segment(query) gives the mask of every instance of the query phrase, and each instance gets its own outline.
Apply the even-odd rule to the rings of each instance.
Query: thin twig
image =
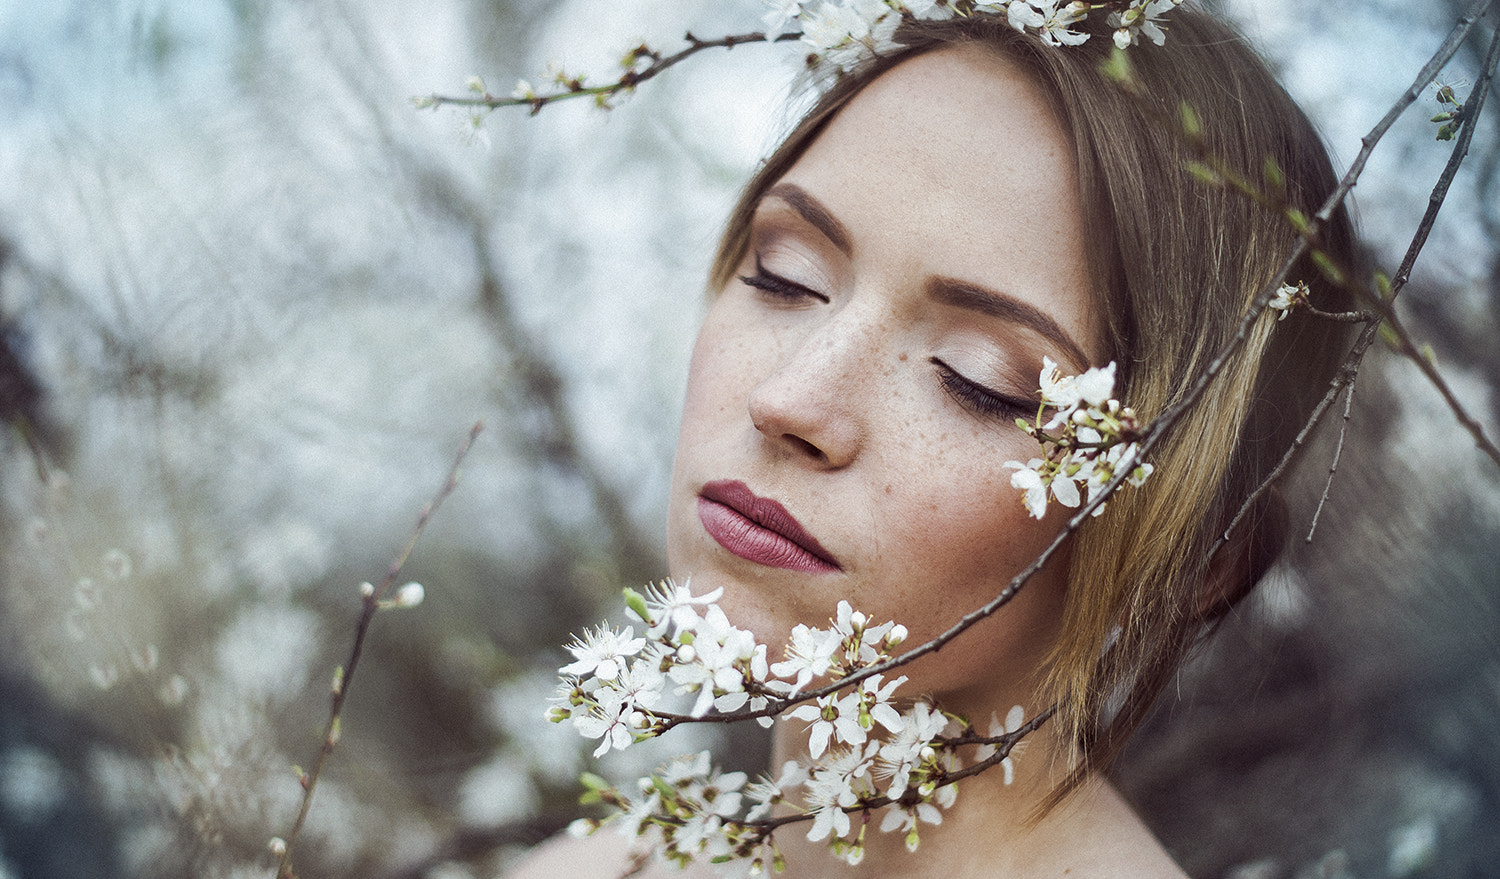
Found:
[[[1379,309],[1377,314],[1396,336],[1400,353],[1415,352],[1414,362],[1441,393],[1461,424],[1475,437],[1477,445],[1499,463],[1494,447],[1479,424],[1470,416],[1432,364],[1418,351],[1388,303],[1404,286],[1432,228],[1447,191],[1468,149],[1477,115],[1482,107],[1495,70],[1495,54],[1500,34],[1490,44],[1482,79],[1465,103],[1466,120],[1445,168],[1429,197],[1427,210],[1411,241],[1386,299],[1367,295]],[[1351,391],[1361,360],[1377,336],[1378,324],[1370,321],[1353,346],[1323,399],[1318,403],[1294,441],[1272,471],[1241,506],[1217,543],[1221,546],[1260,496],[1277,481],[1337,396],[1347,387]],[[1409,104],[1440,72],[1433,66],[1440,57],[1451,57],[1474,22],[1491,5],[1475,3],[1401,100]],[[1365,146],[1350,173],[1363,166],[1369,152],[1395,118],[1389,113],[1364,140]],[[1325,319],[1346,320],[1354,314],[1367,315],[1363,312],[1330,315],[1305,306],[1309,312]],[[1320,220],[1330,217],[1335,205],[1327,204],[1317,213]],[[1339,186],[1347,194],[1349,187]]]
[[[1306,540],[1307,544],[1312,542],[1321,514],[1330,495],[1337,468],[1345,445],[1348,426],[1351,418],[1352,402],[1355,386],[1351,380],[1348,384],[1345,394],[1346,403],[1338,439],[1328,471],[1328,475],[1316,509],[1312,517]]]
[[[1434,385],[1460,424],[1469,432],[1477,447],[1500,467],[1500,449],[1487,435],[1483,426],[1469,412],[1429,358],[1425,356],[1393,313],[1388,313],[1383,324],[1390,329],[1395,338],[1397,351],[1414,363],[1430,383]]]
[[[1389,296],[1368,296],[1396,338],[1398,352],[1410,359],[1438,390],[1460,424],[1470,433],[1479,449],[1500,466],[1500,449],[1486,434],[1481,424],[1467,410],[1433,364],[1413,341],[1394,311],[1393,302],[1408,281],[1415,262],[1429,236],[1448,191],[1467,153],[1500,59],[1500,28],[1492,38],[1479,80],[1463,107],[1465,122],[1460,131],[1453,150],[1437,184],[1430,195],[1427,208],[1391,285]]]
[[[1346,387],[1352,387],[1355,380],[1365,352],[1377,334],[1377,325],[1372,323],[1367,325],[1341,365],[1324,396],[1315,407],[1296,437],[1271,472],[1245,500],[1215,545],[1214,550],[1229,540],[1231,533],[1255,503],[1283,474],[1321,420],[1326,411]]]
[[[1500,28],[1497,28],[1491,42],[1477,83],[1463,106],[1464,122],[1438,183],[1430,194],[1426,210],[1392,283],[1392,289],[1388,299],[1394,299],[1407,283],[1416,260],[1426,242],[1451,183],[1468,152],[1478,120],[1492,84],[1497,62],[1500,58]]]
[[[326,724],[321,746],[311,771],[301,777],[304,792],[297,816],[291,829],[278,848],[280,858],[277,875],[278,879],[294,879],[295,873],[292,867],[293,850],[310,810],[313,795],[325,764],[340,738],[341,715],[371,624],[384,599],[390,591],[432,516],[457,486],[462,463],[483,427],[481,422],[475,424],[459,449],[443,485],[432,499],[423,507],[412,533],[393,561],[379,587],[365,590],[362,597],[362,605],[349,658],[335,673],[329,718]]]
[[[486,92],[475,96],[449,96],[433,94],[415,100],[421,108],[445,106],[472,107],[489,110],[509,106],[528,106],[534,116],[544,105],[562,100],[591,96],[603,102],[621,92],[630,90],[693,55],[710,48],[732,49],[736,45],[751,43],[773,43],[801,39],[801,32],[783,33],[770,39],[765,32],[753,32],[706,40],[699,39],[690,32],[683,38],[689,43],[688,47],[670,56],[660,56],[643,46],[635,52],[635,58],[652,58],[651,64],[639,71],[628,70],[617,80],[598,86],[583,86],[581,78],[563,78],[561,90],[549,94],[502,98]]]
[[[1376,126],[1361,141],[1362,147],[1343,179],[1316,214],[1319,222],[1326,222],[1345,199],[1359,177],[1375,146],[1397,119],[1422,93],[1436,78],[1462,44],[1481,16],[1490,8],[1495,0],[1476,0],[1459,20],[1437,51],[1418,73],[1411,86],[1402,94]]]
[[[1379,317],[1376,313],[1368,311],[1332,312],[1323,311],[1307,304],[1297,306],[1310,315],[1319,319],[1337,322],[1348,323],[1367,324],[1378,321]]]

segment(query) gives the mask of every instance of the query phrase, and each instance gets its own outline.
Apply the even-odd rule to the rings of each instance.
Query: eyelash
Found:
[[[966,378],[937,358],[930,360],[938,369],[940,382],[947,393],[968,410],[980,416],[1009,420],[1028,417],[1035,413],[1035,404],[1031,401],[1003,396]]]
[[[1034,402],[1004,396],[965,377],[937,358],[930,360],[938,369],[940,382],[946,392],[964,407],[979,416],[1009,420],[1031,416],[1034,410]],[[795,302],[810,298],[823,303],[831,301],[826,295],[767,271],[758,252],[755,256],[755,275],[739,275],[739,280],[751,287],[784,301]]]
[[[754,288],[786,302],[795,302],[809,297],[825,304],[830,301],[827,296],[795,282],[769,272],[764,268],[759,252],[755,256],[755,274],[738,277],[742,282]]]

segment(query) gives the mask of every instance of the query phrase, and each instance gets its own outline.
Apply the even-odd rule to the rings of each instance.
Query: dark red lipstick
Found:
[[[698,502],[698,515],[705,529],[724,549],[737,556],[767,566],[811,573],[837,572],[842,567],[797,521],[781,504],[774,500],[757,496],[742,482],[731,480],[716,480],[703,485]]]

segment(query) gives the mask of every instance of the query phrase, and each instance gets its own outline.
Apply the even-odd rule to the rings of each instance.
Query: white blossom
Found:
[[[823,753],[832,738],[848,744],[856,745],[864,743],[867,737],[865,728],[859,723],[860,707],[860,694],[856,692],[840,697],[832,693],[818,698],[815,702],[801,705],[789,712],[788,717],[811,722],[808,728],[810,756],[815,760]]]
[[[835,749],[819,767],[814,769],[805,785],[805,807],[815,817],[807,835],[807,840],[816,842],[831,837],[842,838],[850,832],[850,817],[844,809],[857,803],[862,788],[868,785],[872,749],[879,746],[871,742],[871,748],[862,749],[853,747]]]
[[[746,814],[746,821],[754,821],[768,816],[774,807],[785,799],[787,791],[804,783],[808,777],[807,769],[797,761],[790,760],[784,762],[780,774],[774,779],[767,776],[760,780],[746,785],[744,792],[745,797],[754,804]]]
[[[655,638],[672,627],[680,631],[692,631],[701,620],[697,607],[711,605],[721,597],[724,589],[720,587],[700,596],[692,596],[689,583],[678,584],[669,578],[647,586],[640,598],[640,604],[646,612],[643,616],[632,609],[629,613],[647,624],[646,637]]]
[[[861,682],[858,691],[860,699],[860,710],[859,721],[862,727],[869,729],[877,722],[891,733],[900,733],[904,728],[905,722],[899,711],[891,704],[890,700],[895,690],[907,680],[907,676],[900,676],[882,686],[883,675],[876,674]]]
[[[1110,13],[1109,25],[1115,29],[1113,38],[1117,47],[1124,49],[1137,42],[1142,34],[1158,46],[1165,42],[1165,32],[1157,20],[1180,4],[1183,0],[1136,0],[1123,12]]]
[[[1040,469],[1044,462],[1040,459],[1034,458],[1024,465],[1016,461],[1007,461],[1001,466],[1009,468],[1019,468],[1011,477],[1011,486],[1024,492],[1023,502],[1032,518],[1041,519],[1045,516],[1047,499],[1047,485],[1042,479]]]
[[[592,675],[604,680],[612,680],[618,676],[625,666],[625,660],[640,651],[645,645],[645,639],[634,637],[633,628],[628,626],[620,633],[601,626],[591,632],[586,630],[582,638],[577,638],[565,648],[574,655],[576,661],[560,668],[561,673],[581,676]]]
[[[903,715],[903,728],[880,746],[876,771],[878,777],[889,779],[887,796],[898,799],[910,785],[910,775],[920,764],[934,756],[932,741],[941,735],[950,722],[941,712],[934,711],[926,702],[918,701]]]
[[[792,631],[785,658],[781,661],[771,665],[769,669],[781,678],[795,677],[791,692],[799,691],[814,679],[826,674],[832,666],[844,640],[838,631],[820,630],[799,623]]]
[[[802,0],[764,0],[769,9],[762,18],[768,40],[774,40],[786,31],[787,23],[798,16],[801,11]]]
[[[997,716],[992,714],[988,735],[994,737],[1014,733],[1025,723],[1025,712],[1023,706],[1017,705],[1010,709],[1003,722]],[[1015,743],[1007,756],[1000,763],[1005,785],[1011,785],[1014,780],[1014,767],[1013,758],[1019,754],[1024,744],[1024,741]],[[990,759],[996,752],[996,745],[981,745],[976,751],[975,758],[980,761]]]

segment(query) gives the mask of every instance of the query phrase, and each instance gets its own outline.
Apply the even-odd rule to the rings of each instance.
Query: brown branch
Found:
[[[1354,322],[1355,314],[1368,324],[1345,359],[1323,399],[1316,406],[1301,431],[1268,476],[1244,502],[1215,546],[1222,545],[1259,497],[1279,479],[1334,400],[1347,387],[1352,398],[1353,384],[1365,353],[1376,338],[1379,324],[1374,319],[1384,320],[1398,339],[1398,349],[1413,360],[1444,397],[1460,423],[1475,437],[1477,445],[1500,464],[1500,458],[1479,424],[1470,416],[1432,364],[1416,349],[1389,304],[1404,286],[1434,224],[1438,212],[1472,138],[1475,121],[1493,77],[1500,35],[1498,31],[1489,48],[1483,78],[1465,103],[1466,120],[1448,162],[1428,200],[1428,206],[1409,245],[1387,298],[1369,295],[1367,289],[1359,291],[1374,303],[1379,312],[1324,313],[1309,306],[1301,306],[1317,317]],[[1475,3],[1400,100],[1363,141],[1364,147],[1344,180],[1356,175],[1379,139],[1402,109],[1435,79],[1443,63],[1455,53],[1469,30],[1491,3]],[[1316,213],[1321,222],[1329,217],[1337,204],[1331,199]],[[1342,182],[1335,195],[1352,189],[1352,180],[1347,187]],[[1318,520],[1315,514],[1309,540]],[[1341,430],[1339,449],[1344,444]]]
[[[1312,518],[1306,540],[1308,544],[1312,542],[1321,514],[1330,495],[1337,468],[1345,445],[1348,425],[1350,421],[1355,385],[1350,380],[1345,395],[1345,408],[1338,439],[1323,490]]]
[[[1400,116],[1436,78],[1460,47],[1481,16],[1490,8],[1495,0],[1476,0],[1459,20],[1439,48],[1419,72],[1410,87],[1398,99],[1379,122],[1361,141],[1362,147],[1339,185],[1315,215],[1320,222],[1326,222],[1340,203],[1344,201],[1357,180],[1377,143]]]
[[[622,92],[630,90],[701,51],[712,48],[732,49],[736,45],[761,42],[772,43],[801,39],[801,32],[784,33],[770,39],[763,31],[728,36],[704,41],[687,32],[683,38],[689,43],[688,47],[672,55],[662,57],[644,45],[632,52],[632,59],[650,58],[652,63],[638,71],[628,68],[619,79],[600,86],[584,86],[581,78],[560,77],[561,90],[541,95],[504,98],[487,93],[471,97],[447,96],[435,93],[413,100],[421,108],[448,106],[481,108],[487,110],[510,106],[529,106],[533,116],[547,104],[562,100],[591,96],[602,103]]]
[[[962,769],[946,774],[934,787],[944,787],[981,773],[1003,762],[1023,739],[1044,725],[1057,710],[1052,706],[1034,716],[1012,732],[991,736],[980,736],[970,731],[951,737],[939,736],[934,740],[940,748],[949,749],[974,745],[988,745],[995,748],[995,753]],[[730,820],[724,823],[759,831],[759,836],[750,844],[757,844],[767,838],[776,830],[786,825],[814,820],[816,814],[809,812],[751,821]],[[867,812],[893,805],[913,806],[922,801],[920,795],[910,793],[894,798],[883,795],[863,799],[852,805],[840,808],[847,813]]]
[[[1365,311],[1335,312],[1326,312],[1307,304],[1297,306],[1313,317],[1336,322],[1366,324],[1377,321],[1379,316],[1373,312]]]
[[[279,858],[277,879],[293,879],[296,875],[292,866],[293,850],[309,813],[314,792],[328,758],[336,746],[340,736],[341,716],[373,619],[406,563],[432,516],[457,486],[461,465],[473,443],[483,428],[482,422],[475,424],[457,453],[444,483],[432,500],[425,505],[409,538],[390,566],[379,587],[364,590],[352,648],[347,662],[336,670],[332,690],[332,702],[321,745],[311,771],[301,777],[304,792],[297,816],[289,833],[276,848]]]
[[[1397,351],[1413,362],[1427,379],[1438,391],[1460,424],[1469,432],[1477,447],[1487,455],[1496,465],[1500,467],[1500,449],[1487,435],[1483,426],[1469,413],[1450,386],[1429,358],[1425,356],[1393,313],[1389,312],[1384,319],[1384,326],[1388,327],[1394,335]]]
[[[1480,78],[1463,106],[1465,123],[1455,141],[1453,150],[1436,186],[1430,194],[1426,210],[1392,283],[1388,300],[1393,300],[1407,283],[1416,260],[1426,242],[1452,181],[1468,152],[1470,144],[1494,77],[1497,62],[1500,58],[1500,28],[1496,29],[1482,67]]]

